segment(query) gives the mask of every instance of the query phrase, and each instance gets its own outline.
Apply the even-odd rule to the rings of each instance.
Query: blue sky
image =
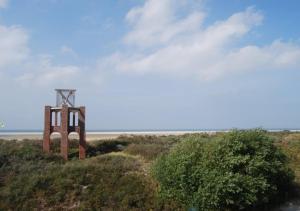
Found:
[[[185,129],[250,128],[254,127],[275,128],[300,128],[300,99],[297,94],[300,89],[300,41],[299,12],[300,4],[298,0],[281,1],[253,0],[229,0],[225,3],[215,0],[85,0],[24,0],[0,0],[0,84],[1,92],[0,121],[6,123],[6,129],[43,129],[43,108],[45,104],[55,105],[55,88],[77,88],[76,104],[87,106],[87,128],[104,130],[115,129]]]

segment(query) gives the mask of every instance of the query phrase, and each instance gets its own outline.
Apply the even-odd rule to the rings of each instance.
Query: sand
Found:
[[[153,135],[158,136],[177,135],[181,135],[189,133],[202,133],[206,132],[212,134],[216,132],[214,131],[208,131],[210,132],[204,131],[153,131],[149,132],[87,132],[86,137],[87,141],[101,140],[108,139],[115,139],[122,135],[128,135],[126,136],[137,135]],[[0,139],[9,140],[24,140],[22,139],[39,140],[43,137],[42,133],[34,132],[30,132],[8,133],[2,133],[4,132],[0,133]],[[77,136],[79,135],[71,133],[69,139],[75,139],[79,137]],[[57,133],[53,133],[50,138],[58,138],[61,136]]]
[[[26,139],[35,140],[40,140],[44,137],[43,136],[40,132],[39,134],[35,133],[21,133],[19,134],[0,134],[0,139],[7,140],[22,140]],[[86,137],[87,141],[99,140],[110,139],[115,139],[120,135],[116,134],[87,134]],[[69,138],[71,139],[75,139],[79,137],[78,136],[77,134],[70,134]],[[54,132],[51,136],[51,138],[59,138],[60,136],[59,134],[55,133]]]

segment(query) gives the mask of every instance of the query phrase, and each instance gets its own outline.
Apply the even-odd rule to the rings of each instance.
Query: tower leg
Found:
[[[50,143],[51,127],[52,116],[51,113],[51,107],[49,106],[45,106],[44,126],[43,143],[43,151],[49,153],[50,151]]]
[[[86,156],[86,141],[85,124],[85,107],[80,107],[80,109],[78,117],[78,125],[80,129],[79,138],[80,138],[79,143],[79,159],[84,159]]]
[[[68,149],[69,145],[68,136],[68,124],[69,120],[68,117],[69,115],[68,110],[68,106],[64,105],[63,106],[61,112],[61,156],[66,160],[68,160]]]

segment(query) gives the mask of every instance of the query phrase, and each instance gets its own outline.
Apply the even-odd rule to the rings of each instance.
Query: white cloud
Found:
[[[181,34],[186,34],[194,32],[201,24],[204,18],[204,12],[195,11],[182,20],[178,20],[176,17],[175,11],[182,6],[185,0],[180,0],[175,2],[174,0],[166,0],[162,1],[154,0],[149,0],[141,7],[136,7],[130,10],[126,16],[126,20],[132,25],[133,29],[124,39],[126,43],[144,47],[147,47],[158,44],[164,44],[170,41],[178,35]]]
[[[78,66],[70,65],[54,65],[51,59],[51,56],[40,56],[40,57],[28,63],[24,68],[24,72],[17,77],[16,80],[19,83],[27,85],[47,86],[52,85],[64,86],[71,85],[79,81],[80,79],[81,70]]]
[[[0,8],[5,8],[7,6],[8,2],[8,0],[0,0]]]
[[[255,28],[262,23],[264,17],[261,13],[252,7],[238,13],[233,14],[228,19],[217,21],[209,26],[204,26],[203,22],[206,15],[203,11],[192,11],[184,17],[178,13],[183,9],[176,6],[177,1],[171,0],[162,1],[160,0],[147,0],[143,6],[134,8],[128,12],[126,18],[132,29],[124,38],[127,47],[126,52],[118,52],[107,58],[100,61],[109,64],[116,70],[130,73],[147,74],[145,73],[163,74],[178,77],[178,76],[195,77],[201,80],[209,80],[232,74],[236,74],[248,71],[271,70],[282,70],[299,68],[300,64],[300,46],[294,42],[272,41],[270,45],[261,46],[249,45],[241,46],[237,44]],[[138,49],[131,46],[138,46]]]
[[[74,65],[59,65],[53,64],[51,56],[45,56],[33,55],[30,53],[29,40],[29,36],[25,29],[20,26],[10,26],[0,25],[0,78],[16,82],[20,84],[31,86],[35,85],[38,86],[49,86],[56,85],[61,86],[74,84],[80,81],[81,68]],[[61,53],[70,54],[76,57],[76,53],[70,48],[66,46],[62,46]]]
[[[0,25],[0,76],[9,80],[15,81],[22,84],[42,86],[47,86],[55,84],[60,85],[65,85],[73,83],[76,81],[81,81],[79,76],[82,70],[78,67],[73,65],[54,65],[50,56],[41,56],[31,55],[28,42],[29,36],[25,29],[20,26],[8,26]],[[71,48],[64,46],[61,50],[69,54],[74,54]]]
[[[22,27],[18,26],[9,26],[9,27],[2,25],[0,25],[0,71],[4,68],[10,65],[13,65],[22,61],[28,57],[29,52],[29,48],[27,47],[28,41],[28,35],[26,32]]]

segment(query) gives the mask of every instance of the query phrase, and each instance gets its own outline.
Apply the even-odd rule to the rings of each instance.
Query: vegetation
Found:
[[[0,140],[0,210],[59,210],[63,209],[78,210],[184,210],[188,208],[197,207],[201,210],[234,210],[250,208],[263,208],[268,205],[274,205],[274,199],[287,199],[285,194],[291,187],[296,188],[300,181],[300,133],[265,133],[260,130],[253,131],[235,131],[229,134],[219,133],[215,135],[199,134],[176,136],[122,136],[115,140],[103,140],[88,143],[87,159],[78,161],[78,144],[76,140],[71,141],[70,161],[66,162],[58,155],[59,149],[59,140],[54,140],[51,146],[54,154],[48,155],[41,152],[41,141],[8,141]],[[287,165],[295,172],[294,184],[292,184],[293,174]]]
[[[145,153],[145,159],[142,154],[147,151],[146,148],[150,145],[154,150],[156,145],[160,147],[164,141],[168,146],[175,142],[173,138],[167,137],[163,138],[149,137],[121,137],[117,140],[102,141],[95,142],[89,145],[87,153],[89,158],[83,160],[79,160],[74,156],[78,154],[76,141],[71,141],[71,161],[66,162],[57,155],[47,155],[41,152],[41,141],[32,141],[28,140],[22,141],[0,141],[0,210],[30,210],[34,209],[43,210],[56,210],[65,209],[88,210],[171,210],[181,209],[179,205],[172,201],[164,201],[159,199],[156,193],[157,185],[148,173],[149,165],[147,158],[152,159],[151,152]],[[59,144],[59,140],[55,140],[52,146],[54,152],[58,152]],[[133,154],[122,152],[128,148]],[[143,148],[141,144],[148,141],[147,145]],[[158,155],[157,151],[152,153]],[[159,151],[163,152],[163,148]]]
[[[237,210],[253,208],[270,203],[285,196],[291,188],[293,177],[292,171],[288,168],[286,157],[261,130],[253,130],[251,131],[234,131],[227,134],[221,139],[204,138],[194,137],[188,138],[172,149],[170,153],[160,158],[156,163],[153,170],[155,178],[159,181],[161,190],[161,196],[168,198],[175,198],[188,207],[195,207],[201,210]]]

